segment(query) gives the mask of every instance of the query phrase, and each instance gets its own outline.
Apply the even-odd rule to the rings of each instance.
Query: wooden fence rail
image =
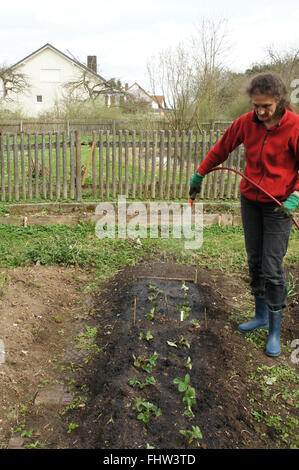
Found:
[[[4,121],[0,119],[0,128],[3,132],[12,133],[44,133],[67,132],[68,136],[72,131],[79,130],[82,135],[92,135],[92,132],[101,130],[115,132],[126,129],[143,131],[150,130],[167,131],[171,129],[169,122],[165,119],[153,118],[148,117],[148,119],[139,118],[133,119],[107,119],[89,120],[85,119],[67,120],[29,120],[31,119]],[[224,131],[233,121],[211,121],[209,122],[200,122],[199,128],[206,131],[220,129]]]
[[[188,199],[190,178],[209,150],[221,136],[220,130],[201,133],[161,131],[146,132],[124,131],[113,132],[101,130],[93,132],[91,138],[82,138],[80,131],[48,133],[37,134],[15,134],[3,133],[0,137],[0,165],[1,201],[58,200],[95,198],[101,200],[124,195],[128,198],[167,199]],[[200,197],[207,199],[238,199],[240,176],[223,171],[211,173],[205,177]],[[241,145],[230,155],[226,165],[239,170],[244,169],[244,151]]]

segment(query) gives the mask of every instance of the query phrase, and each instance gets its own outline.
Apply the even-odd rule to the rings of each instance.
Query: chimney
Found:
[[[87,67],[93,71],[93,72],[97,73],[97,56],[87,56]]]
[[[129,88],[128,83],[125,83],[125,91],[128,91]]]

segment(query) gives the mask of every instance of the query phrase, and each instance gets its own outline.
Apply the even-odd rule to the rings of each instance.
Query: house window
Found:
[[[40,102],[41,104],[42,100],[42,95],[37,95],[36,98],[37,98],[37,102]]]
[[[40,81],[42,82],[55,83],[60,82],[60,69],[40,69]]]

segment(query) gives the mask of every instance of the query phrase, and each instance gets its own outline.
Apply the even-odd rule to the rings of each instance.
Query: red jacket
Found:
[[[225,161],[233,150],[243,142],[245,149],[245,167],[244,174],[280,201],[284,201],[295,190],[299,191],[299,116],[287,109],[276,127],[267,129],[257,117],[254,111],[248,113],[235,120],[232,125],[228,128],[221,139],[214,145],[196,171],[202,175],[207,174],[209,170]],[[272,202],[270,198],[257,188],[243,178],[240,187],[241,193],[249,199],[264,202]]]

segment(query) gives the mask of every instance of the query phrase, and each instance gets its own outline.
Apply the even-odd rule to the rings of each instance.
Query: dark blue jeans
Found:
[[[283,259],[287,251],[288,243],[292,225],[291,219],[287,217],[280,212],[274,210],[278,207],[276,203],[263,203],[249,200],[241,194],[241,212],[245,238],[245,244],[247,253],[249,270],[251,281],[250,285],[253,295],[265,295],[266,303],[271,310],[279,310],[286,306],[287,289],[284,276]]]

